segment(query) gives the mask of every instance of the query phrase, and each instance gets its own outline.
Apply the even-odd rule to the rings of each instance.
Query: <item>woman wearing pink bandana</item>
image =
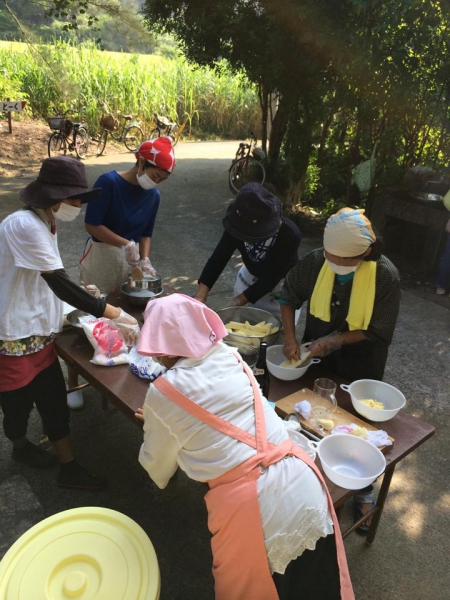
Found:
[[[216,600],[323,600],[354,599],[341,536],[332,504],[322,478],[314,463],[314,453],[304,437],[277,416],[263,396],[251,371],[238,355],[220,340],[228,334],[218,315],[199,301],[179,293],[150,302],[147,307],[138,350],[143,355],[156,357],[167,370],[149,386],[143,408],[135,415],[144,421],[144,441],[138,459],[157,486],[163,490],[179,466],[192,479],[210,485],[205,497],[208,511],[208,526],[212,535],[213,569]]]
[[[175,161],[172,142],[168,136],[156,139],[143,142],[136,153],[137,163],[129,170],[120,172],[114,171],[104,174],[96,181],[95,186],[102,189],[102,196],[95,208],[88,208],[85,217],[85,228],[90,235],[81,261],[80,274],[81,280],[88,284],[94,284],[102,291],[111,292],[124,282],[133,267],[139,265],[143,272],[154,276],[156,272],[150,261],[151,239],[160,201],[158,186],[174,171]]]

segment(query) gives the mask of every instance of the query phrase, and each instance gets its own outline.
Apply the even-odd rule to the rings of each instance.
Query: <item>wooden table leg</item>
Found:
[[[371,524],[366,538],[366,544],[371,545],[374,541],[378,527],[387,497],[391,481],[395,470],[395,465],[386,471],[384,475],[380,491],[377,498],[376,505],[378,509],[374,514],[372,518]]]

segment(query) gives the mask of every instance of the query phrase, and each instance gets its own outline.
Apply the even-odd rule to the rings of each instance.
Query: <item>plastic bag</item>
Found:
[[[166,371],[167,369],[148,356],[144,356],[138,353],[136,347],[132,347],[129,354],[130,366],[132,372],[139,377],[153,382],[158,376]]]
[[[118,328],[110,320],[103,318],[96,318],[89,316],[79,319],[89,341],[95,350],[93,358],[91,360],[92,363],[103,366],[112,366],[129,363],[129,359],[128,350],[124,340]]]

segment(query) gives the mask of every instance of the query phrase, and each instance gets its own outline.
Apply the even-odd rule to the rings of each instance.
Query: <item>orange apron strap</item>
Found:
[[[325,481],[319,469],[309,455],[299,447],[293,443],[292,453],[310,467],[315,473],[325,490],[327,497],[329,509],[332,516],[334,528],[337,558],[339,568],[340,582],[341,600],[354,600],[354,593],[349,573],[345,550],[339,522],[337,518],[332,499]]]
[[[242,442],[253,448],[256,448],[256,441],[254,436],[249,433],[242,430],[221,418],[211,413],[191,400],[170,383],[161,376],[152,383],[168,398],[179,406],[184,410],[211,427],[224,433],[225,434]]]
[[[238,360],[241,364],[249,379],[252,386],[254,398],[255,422],[255,428],[256,446],[258,453],[264,453],[267,449],[267,434],[261,393],[260,388],[251,370],[245,362],[237,355],[235,355]]]

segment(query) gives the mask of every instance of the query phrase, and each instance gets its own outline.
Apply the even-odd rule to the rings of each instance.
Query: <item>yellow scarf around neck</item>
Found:
[[[346,318],[350,331],[357,330],[367,330],[372,316],[375,298],[376,278],[376,273],[377,263],[374,261],[363,261],[355,273],[350,298],[349,312]],[[309,310],[312,315],[325,322],[330,322],[331,316],[331,302],[335,278],[335,274],[325,260],[315,285],[311,299]]]

